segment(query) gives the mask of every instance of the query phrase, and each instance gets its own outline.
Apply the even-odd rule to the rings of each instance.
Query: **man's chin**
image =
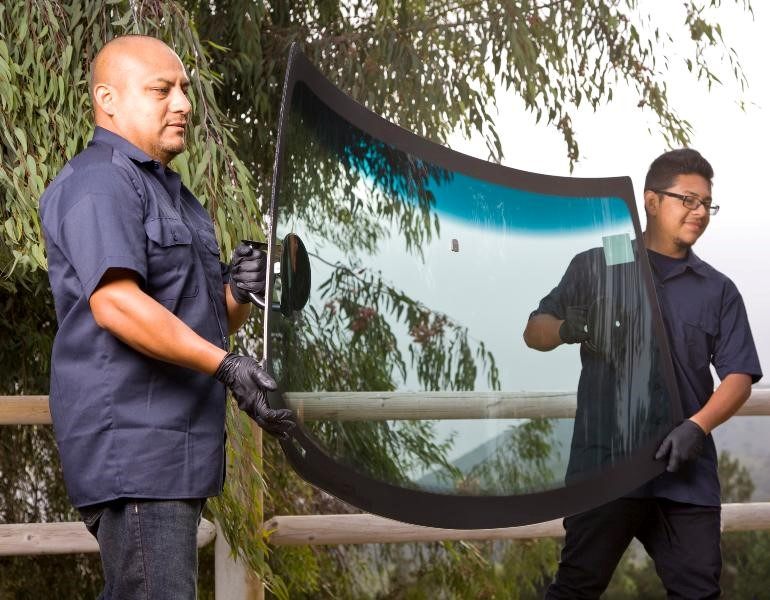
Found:
[[[675,244],[679,249],[684,250],[688,250],[694,245],[698,238],[696,237],[693,239],[688,239],[678,238],[675,240]]]
[[[183,139],[182,141],[174,143],[168,143],[163,145],[160,149],[163,155],[169,157],[169,160],[180,154],[185,151],[186,147],[186,143]]]

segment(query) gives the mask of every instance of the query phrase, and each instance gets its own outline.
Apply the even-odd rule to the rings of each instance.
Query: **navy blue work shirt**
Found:
[[[699,258],[691,249],[685,259],[677,261],[648,250],[656,290],[672,351],[672,359],[684,416],[689,417],[699,411],[712,395],[714,387],[710,364],[721,380],[733,373],[749,374],[754,384],[762,378],[762,372],[742,297],[733,281]],[[685,465],[675,473],[664,473],[637,491],[634,496],[664,497],[676,501],[708,506],[720,506],[720,487],[717,469],[717,454],[713,438],[709,434],[702,454],[695,462]]]
[[[659,344],[656,338],[655,317],[645,287],[637,253],[637,260],[608,264],[603,248],[594,248],[578,254],[572,259],[560,283],[542,300],[534,314],[545,313],[564,320],[570,308],[586,310],[586,318],[591,324],[591,341],[580,345],[581,372],[577,385],[577,402],[565,481],[570,484],[624,461],[637,449],[662,438],[670,431],[672,423],[670,389],[664,382]]]
[[[40,211],[47,251],[49,275],[59,326],[52,351],[50,407],[67,490],[74,505],[80,507],[121,498],[179,499],[212,497],[222,491],[224,470],[225,387],[211,376],[154,359],[136,351],[96,324],[88,301],[108,268],[130,269],[140,276],[142,289],[201,336],[221,348],[227,348],[228,325],[224,291],[228,268],[219,261],[219,250],[211,218],[193,195],[182,185],[179,176],[118,135],[98,127],[89,146],[69,162],[41,196]]]
[[[677,386],[684,416],[689,417],[699,411],[713,393],[714,384],[710,369],[712,363],[721,379],[732,373],[749,374],[755,383],[762,375],[742,297],[732,281],[696,256],[691,250],[682,261],[667,262],[660,255],[648,250],[658,297],[670,345]],[[686,465],[675,473],[664,473],[629,495],[635,497],[661,497],[680,502],[709,506],[720,506],[720,489],[717,471],[717,457],[713,438],[709,435],[702,455],[694,462]],[[586,282],[585,272],[600,272],[591,268],[601,251],[596,249],[578,255],[572,262],[558,286],[547,295],[533,314],[544,313],[563,319],[574,291],[594,285]],[[581,344],[581,356],[583,367],[578,393],[578,407],[595,404],[581,400],[581,389],[596,391],[595,372],[608,373],[607,369],[590,369],[595,357]],[[652,388],[651,393],[663,393],[663,385]]]

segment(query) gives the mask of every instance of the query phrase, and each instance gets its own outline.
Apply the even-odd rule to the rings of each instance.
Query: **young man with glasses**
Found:
[[[652,559],[670,598],[703,599],[720,596],[720,490],[717,472],[717,454],[710,432],[734,414],[750,395],[751,384],[762,376],[742,297],[732,281],[696,256],[691,249],[719,209],[711,199],[713,168],[695,149],[680,149],[664,153],[652,162],[646,177],[644,199],[647,222],[644,240],[670,344],[675,375],[685,420],[667,434],[655,456],[666,463],[666,472],[627,496],[564,520],[566,537],[557,574],[545,595],[548,600],[598,598],[604,592],[624,551],[635,536],[640,540]],[[574,323],[577,314],[559,300],[569,296],[564,277],[529,319],[523,338],[530,347],[546,352],[564,343],[588,343],[591,332],[585,332],[585,321]],[[715,390],[709,365],[713,365],[722,382]]]

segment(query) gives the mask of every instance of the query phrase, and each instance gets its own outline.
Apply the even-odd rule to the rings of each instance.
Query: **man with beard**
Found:
[[[179,57],[161,41],[147,36],[123,36],[110,41],[99,52],[92,63],[91,90],[96,128],[91,143],[66,165],[41,197],[40,208],[59,327],[52,352],[50,407],[68,494],[99,542],[105,579],[104,597],[114,599],[156,598],[195,599],[197,572],[196,532],[205,500],[222,492],[224,474],[224,427],[226,386],[232,391],[240,407],[268,432],[284,438],[293,425],[291,411],[269,409],[265,393],[276,385],[255,359],[228,353],[228,337],[244,323],[250,313],[249,294],[264,291],[266,262],[264,254],[245,245],[236,247],[231,265],[219,263],[219,248],[210,216],[167,164],[184,149],[191,107],[187,94],[190,83]]]

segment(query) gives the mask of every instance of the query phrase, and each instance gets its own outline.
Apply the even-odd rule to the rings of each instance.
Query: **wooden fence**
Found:
[[[285,400],[304,420],[327,419],[356,420],[430,419],[518,418],[567,418],[575,416],[575,393],[550,392],[538,393],[478,393],[464,392],[366,393],[289,393]],[[275,516],[265,523],[265,529],[271,531],[270,542],[275,545],[304,545],[421,542],[448,540],[492,540],[561,537],[564,533],[560,519],[532,525],[497,529],[465,530],[439,529],[406,524],[367,514],[344,514],[340,515]],[[99,551],[96,542],[81,523],[0,524],[0,555],[34,555]],[[255,584],[240,564],[231,558],[230,551],[222,536],[217,536],[214,525],[204,520],[198,532],[199,548],[216,538],[215,555],[218,600],[242,600],[261,596],[261,586]],[[0,396],[0,425],[20,424],[40,425],[51,424],[47,396]],[[770,502],[760,503],[727,504],[722,506],[722,527],[724,531],[770,530]],[[758,389],[738,412],[738,416],[770,416],[770,389]]]

